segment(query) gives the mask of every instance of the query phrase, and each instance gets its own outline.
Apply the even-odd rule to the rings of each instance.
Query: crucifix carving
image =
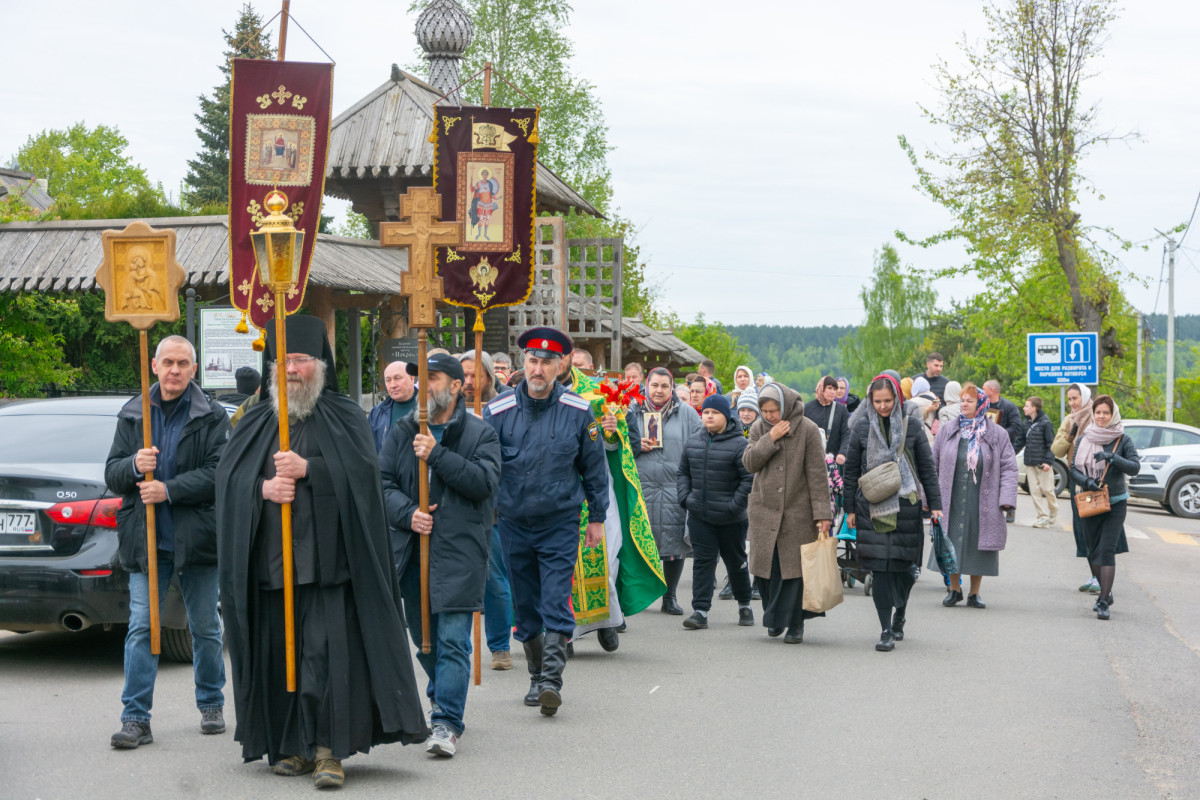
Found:
[[[410,301],[409,327],[427,328],[436,326],[436,300],[443,298],[442,280],[434,274],[434,247],[458,245],[461,240],[463,225],[459,222],[434,220],[435,215],[441,214],[441,197],[430,187],[412,187],[399,198],[399,216],[409,221],[380,223],[380,247],[408,247],[408,273],[402,276],[401,290]]]

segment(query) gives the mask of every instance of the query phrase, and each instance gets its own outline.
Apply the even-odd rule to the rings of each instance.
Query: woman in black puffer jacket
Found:
[[[693,614],[684,621],[684,627],[691,630],[708,628],[707,619],[715,586],[715,573],[718,557],[724,562],[739,606],[739,625],[749,626],[754,624],[751,608],[751,588],[746,556],[747,506],[754,478],[743,465],[743,453],[747,441],[742,434],[742,424],[733,416],[729,401],[722,395],[712,395],[704,399],[701,416],[702,429],[691,436],[685,444],[677,476],[677,500],[688,512],[687,527],[693,551]]]
[[[883,632],[875,650],[888,652],[894,648],[894,641],[903,639],[908,597],[915,579],[910,568],[920,561],[923,534],[921,488],[934,520],[940,520],[942,504],[932,453],[922,425],[904,413],[899,382],[885,375],[879,375],[870,384],[865,404],[865,417],[852,429],[845,466],[844,489],[849,511],[847,522],[857,533],[857,549],[863,568],[873,571],[873,597]],[[901,487],[897,494],[877,503],[869,503],[858,488],[863,474],[888,461],[897,461],[901,471]]]

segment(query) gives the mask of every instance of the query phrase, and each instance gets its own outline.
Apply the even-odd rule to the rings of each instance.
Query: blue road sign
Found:
[[[1028,384],[1033,386],[1048,385],[1064,385],[1075,383],[1094,385],[1099,383],[1100,359],[1098,348],[1098,334],[1093,332],[1061,332],[1057,333],[1027,333],[1028,369]]]

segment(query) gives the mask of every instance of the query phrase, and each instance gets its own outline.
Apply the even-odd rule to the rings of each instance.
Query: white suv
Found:
[[[1141,460],[1141,472],[1129,480],[1128,486],[1131,496],[1155,500],[1179,516],[1195,519],[1200,517],[1200,443],[1147,448],[1139,453]]]

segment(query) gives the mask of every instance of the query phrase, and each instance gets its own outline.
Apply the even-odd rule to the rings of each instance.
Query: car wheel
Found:
[[[193,663],[193,651],[191,634],[189,628],[174,628],[162,627],[160,633],[161,655],[170,661],[177,663]]]
[[[1053,464],[1054,478],[1054,487],[1056,496],[1060,496],[1067,491],[1068,475],[1066,467],[1056,459]]]
[[[1187,518],[1196,519],[1200,518],[1200,473],[1192,473],[1179,478],[1173,483],[1169,492],[1169,500],[1171,509],[1176,515]]]

